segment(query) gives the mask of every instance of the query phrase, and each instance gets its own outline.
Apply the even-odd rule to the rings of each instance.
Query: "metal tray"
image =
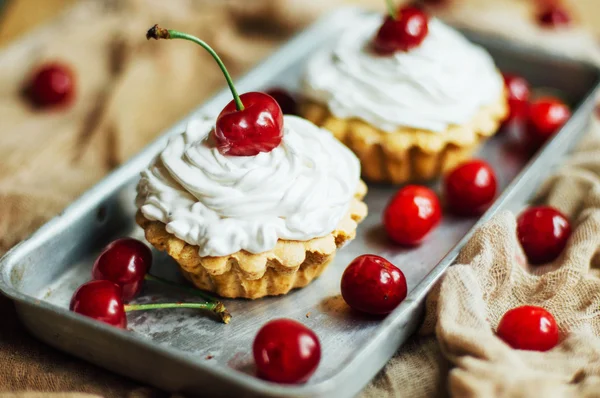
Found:
[[[367,200],[370,215],[359,228],[356,240],[343,249],[324,275],[307,287],[284,296],[253,301],[227,299],[226,304],[234,316],[229,326],[219,323],[207,315],[190,310],[170,310],[129,314],[130,332],[116,329],[67,311],[70,296],[76,287],[90,278],[90,269],[99,250],[112,239],[127,235],[142,238],[142,232],[134,223],[134,196],[138,174],[165,145],[167,137],[182,131],[186,121],[181,122],[137,156],[110,175],[29,238],[12,249],[0,262],[0,290],[14,300],[20,319],[31,333],[51,345],[113,371],[170,391],[209,396],[345,397],[355,395],[378,372],[418,325],[426,293],[452,262],[475,228],[500,210],[519,210],[528,200],[538,185],[578,140],[587,124],[600,74],[594,67],[549,55],[499,40],[466,32],[470,38],[488,48],[501,69],[522,74],[536,86],[557,90],[577,111],[561,131],[530,163],[511,147],[505,133],[490,140],[479,153],[495,167],[503,193],[491,209],[480,219],[461,219],[445,216],[442,224],[422,246],[411,250],[402,249],[389,243],[382,232],[380,220],[382,209],[397,187],[371,185]],[[277,385],[255,378],[251,354],[252,340],[260,326],[271,318],[287,317],[299,320],[317,332],[324,350],[320,367],[307,384],[296,386]],[[345,267],[354,257],[364,253],[377,253],[389,259],[405,272],[410,290],[408,298],[391,314],[384,319],[362,316],[350,311],[339,296],[339,279]],[[343,9],[325,18],[295,38],[237,83],[240,92],[278,86],[296,89],[306,58],[318,48],[334,39],[343,27],[352,25],[363,11]],[[148,283],[139,301],[170,299],[194,300],[173,290]],[[173,280],[180,280],[173,261],[156,251],[153,272]],[[214,116],[230,98],[226,89],[197,111]]]

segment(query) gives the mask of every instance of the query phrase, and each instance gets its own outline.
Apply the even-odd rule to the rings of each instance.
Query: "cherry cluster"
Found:
[[[80,286],[73,295],[70,304],[70,310],[116,327],[125,329],[127,325],[126,313],[130,311],[163,309],[168,308],[188,308],[209,310],[217,314],[224,323],[228,323],[231,317],[222,303],[199,291],[193,291],[195,295],[201,296],[207,301],[203,303],[159,303],[132,305],[127,303],[139,295],[145,280],[150,280],[167,284],[173,284],[148,273],[152,264],[152,252],[144,243],[132,238],[123,238],[112,242],[105,248],[97,258],[92,269],[92,280]]]
[[[543,96],[535,98],[531,98],[531,87],[527,80],[520,76],[506,73],[503,75],[509,103],[509,115],[504,124],[504,128],[515,127],[519,127],[524,130],[521,139],[526,149],[530,151],[534,151],[538,149],[556,133],[566,122],[571,117],[571,112],[568,106],[560,99],[552,96]]]

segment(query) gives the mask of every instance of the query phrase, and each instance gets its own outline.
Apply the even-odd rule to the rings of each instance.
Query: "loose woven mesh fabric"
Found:
[[[600,257],[596,256],[600,243],[600,129],[594,128],[584,139],[574,153],[558,171],[543,184],[535,200],[557,208],[570,218],[574,230],[562,255],[552,263],[536,268],[528,266],[516,236],[516,220],[513,214],[506,212],[498,214],[480,229],[462,250],[455,265],[451,267],[427,298],[425,319],[417,339],[403,348],[363,393],[363,397],[436,396],[447,394],[458,397],[544,397],[600,396],[600,280],[597,276]],[[503,315],[509,309],[525,304],[541,306],[549,310],[557,320],[562,340],[555,349],[544,353],[512,349],[495,336],[495,329]],[[446,367],[452,368],[446,377]]]

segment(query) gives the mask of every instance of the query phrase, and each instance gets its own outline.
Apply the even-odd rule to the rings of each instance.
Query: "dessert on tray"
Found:
[[[168,31],[155,26],[148,34],[151,38],[181,38],[193,41],[205,47],[215,58],[224,72],[234,96],[215,121],[207,118],[196,118],[189,121],[185,132],[172,138],[166,147],[142,174],[138,189],[136,222],[144,229],[147,240],[159,250],[164,250],[179,263],[183,275],[199,288],[211,291],[225,297],[256,298],[287,293],[293,288],[305,286],[320,274],[333,259],[337,249],[354,237],[357,225],[366,215],[367,209],[362,200],[367,187],[360,179],[360,165],[356,156],[326,131],[299,117],[282,115],[280,107],[272,97],[262,93],[248,93],[238,96],[219,58],[204,42],[176,31]]]
[[[318,125],[332,131],[334,135],[356,153],[361,162],[363,175],[369,181],[399,183],[414,180],[426,180],[434,178],[469,157],[482,141],[494,134],[507,114],[507,102],[502,77],[489,54],[482,48],[470,42],[458,32],[418,8],[406,7],[395,11],[390,9],[390,16],[367,14],[361,24],[345,31],[334,46],[319,52],[309,62],[302,85],[306,100],[302,107],[301,114]]]

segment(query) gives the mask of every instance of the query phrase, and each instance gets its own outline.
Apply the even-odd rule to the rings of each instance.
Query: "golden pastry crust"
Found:
[[[503,94],[495,103],[481,108],[480,112],[467,124],[450,126],[445,132],[434,132],[410,128],[401,128],[393,132],[386,132],[378,129],[359,119],[341,119],[334,117],[325,105],[308,101],[301,105],[301,115],[317,125],[329,130],[358,156],[361,162],[363,178],[373,182],[402,183],[410,181],[429,180],[438,177],[461,162],[471,157],[473,153],[484,140],[495,134],[508,113],[507,93]]]
[[[166,231],[164,222],[147,220],[139,210],[135,221],[144,229],[146,239],[159,250],[165,251],[176,260],[183,275],[198,288],[213,292],[223,297],[255,299],[266,296],[286,294],[292,289],[305,286],[321,274],[334,257],[337,249],[355,237],[357,224],[367,216],[367,206],[362,200],[367,191],[366,185],[361,180],[356,194],[351,203],[348,211],[335,230],[327,236],[304,241],[279,240],[273,250],[257,254],[253,254],[243,250],[224,257],[199,257],[199,247],[187,243]]]

